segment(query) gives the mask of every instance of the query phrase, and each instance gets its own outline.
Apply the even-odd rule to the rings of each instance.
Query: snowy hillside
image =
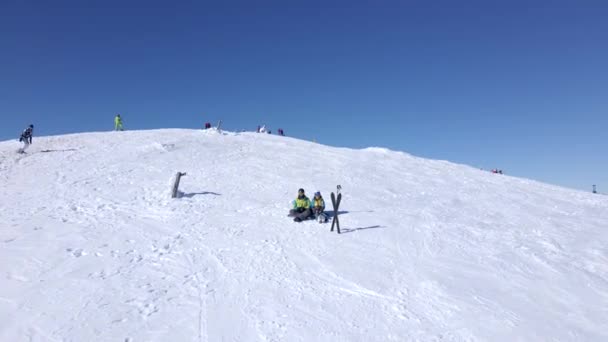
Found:
[[[608,341],[608,198],[487,172],[442,161],[432,161],[378,148],[359,150],[329,147],[295,139],[262,134],[185,130],[159,130],[153,131],[94,133],[36,138],[27,156],[16,155],[17,141],[0,142],[0,341],[502,341]],[[310,195],[319,189],[327,200],[338,183],[344,188],[340,220],[343,234],[329,233],[330,225],[307,221],[297,224],[285,215],[300,186]],[[170,181],[177,171],[187,172],[181,183],[182,199],[169,199]]]

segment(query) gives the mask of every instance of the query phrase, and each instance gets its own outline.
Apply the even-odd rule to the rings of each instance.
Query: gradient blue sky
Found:
[[[608,115],[608,1],[189,1],[50,1],[0,0],[0,140],[15,139],[26,124],[35,123],[37,136],[111,129],[115,113],[122,113],[127,129],[176,127],[193,128],[222,119],[227,130],[253,129],[262,122],[274,130],[281,126],[288,135],[332,145],[353,147],[382,146],[430,158],[443,159],[480,167],[504,169],[506,173],[585,190],[597,183],[599,191],[608,192],[608,163],[606,133]]]

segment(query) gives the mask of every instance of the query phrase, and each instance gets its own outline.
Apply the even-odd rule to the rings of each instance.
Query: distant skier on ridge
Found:
[[[25,153],[25,151],[32,143],[33,131],[34,125],[30,124],[22,133],[20,137],[19,141],[24,143],[24,146],[17,151],[20,153]]]

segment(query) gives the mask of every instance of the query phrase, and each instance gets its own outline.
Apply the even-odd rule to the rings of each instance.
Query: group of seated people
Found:
[[[319,191],[315,192],[312,202],[305,194],[304,189],[300,188],[298,191],[298,196],[293,202],[293,209],[290,210],[289,215],[290,217],[294,217],[294,222],[300,222],[307,219],[312,218],[316,219],[320,222],[327,222],[327,216],[324,212],[325,206],[324,200]]]

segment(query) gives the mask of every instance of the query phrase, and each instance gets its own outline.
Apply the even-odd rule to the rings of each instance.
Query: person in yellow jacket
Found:
[[[314,215],[316,220],[320,223],[322,223],[327,222],[328,219],[326,214],[324,213],[325,207],[324,199],[319,191],[317,191],[314,195],[311,205],[312,211]]]
[[[294,222],[300,222],[307,219],[312,216],[311,203],[310,199],[305,195],[304,189],[300,188],[298,191],[298,195],[295,201],[293,201],[293,209],[290,210],[289,216],[294,217]]]
[[[121,131],[123,130],[123,126],[122,121],[120,114],[117,114],[115,118],[115,131]]]

